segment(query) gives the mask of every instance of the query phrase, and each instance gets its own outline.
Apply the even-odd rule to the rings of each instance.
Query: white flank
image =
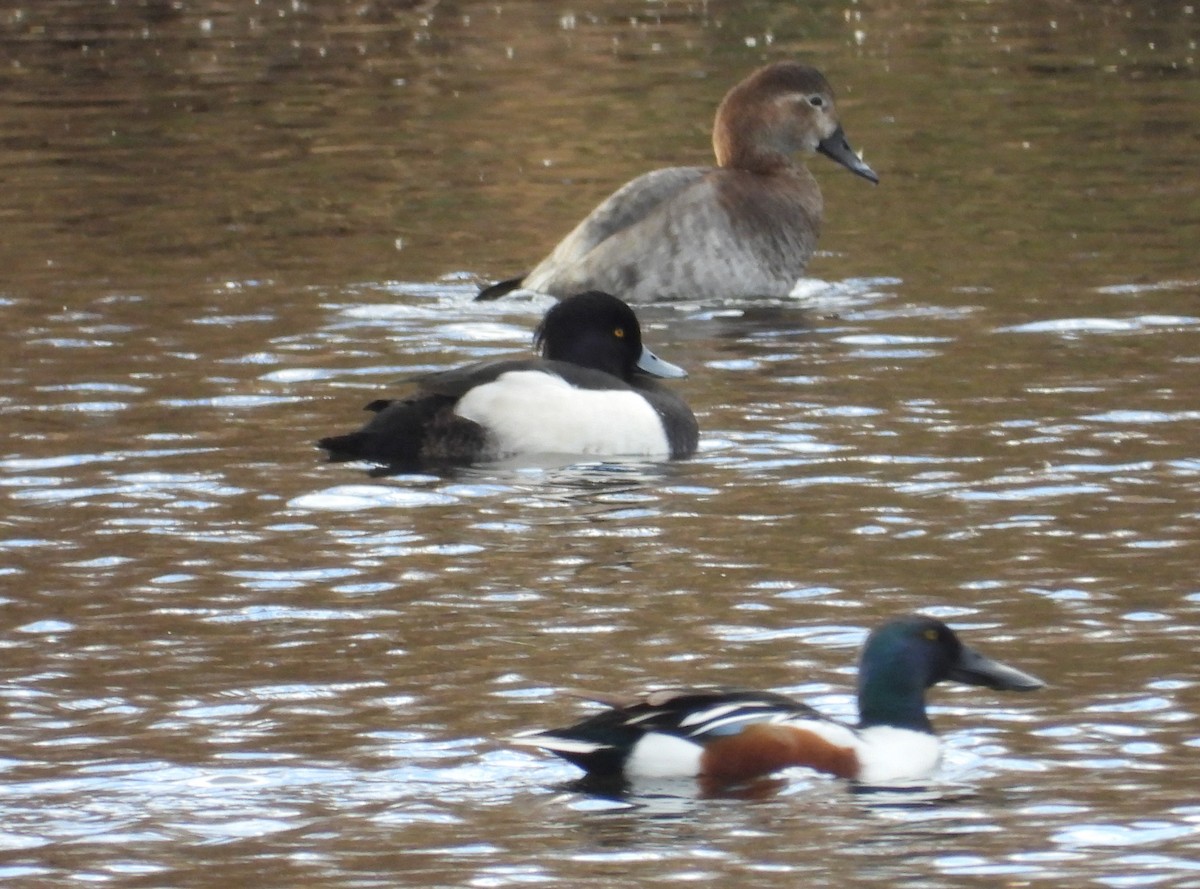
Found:
[[[927,733],[888,726],[873,726],[860,731],[858,756],[861,767],[859,779],[863,784],[882,785],[897,782],[904,782],[928,778],[938,767],[941,756],[941,745],[936,736]]]
[[[651,731],[639,739],[632,749],[624,767],[625,773],[629,778],[665,778],[694,777],[700,774],[702,746],[674,736]]]
[[[530,453],[556,453],[607,456],[639,456],[664,458],[670,455],[669,443],[658,414],[637,392],[626,390],[594,390],[575,388],[561,378],[544,372],[527,370],[505,373],[492,382],[471,389],[456,405],[455,413],[482,425],[490,433],[503,456]]]

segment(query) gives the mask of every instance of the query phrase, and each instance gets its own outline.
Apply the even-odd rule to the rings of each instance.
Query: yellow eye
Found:
[[[938,632],[934,629],[926,629],[923,634],[926,639],[930,641],[937,641],[938,637]]]
[[[613,330],[613,335],[617,338],[624,338],[626,334],[625,329],[621,327],[618,327]]]

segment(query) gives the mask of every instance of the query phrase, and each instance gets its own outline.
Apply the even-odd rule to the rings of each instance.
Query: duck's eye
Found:
[[[817,108],[824,108],[826,103],[824,97],[818,94],[813,94],[815,95],[809,96],[807,100],[812,107]]]
[[[938,632],[934,629],[930,628],[922,632],[924,636],[928,641],[934,642],[938,640]]]
[[[626,334],[624,327],[616,327],[613,331],[614,336],[619,339],[623,339]]]

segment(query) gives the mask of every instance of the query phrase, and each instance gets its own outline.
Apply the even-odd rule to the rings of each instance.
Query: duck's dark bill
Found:
[[[873,183],[878,184],[879,177],[857,154],[850,145],[840,125],[832,134],[818,143],[817,150],[823,154]]]
[[[642,372],[661,378],[685,378],[689,375],[683,368],[659,358],[644,346],[636,366]]]
[[[964,646],[957,662],[949,671],[949,678],[955,681],[1000,690],[1026,691],[1044,687],[1044,682],[1029,674],[986,657],[971,649]]]

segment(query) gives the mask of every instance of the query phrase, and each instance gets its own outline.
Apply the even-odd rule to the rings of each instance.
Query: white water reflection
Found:
[[[289,508],[305,511],[344,511],[383,508],[410,508],[428,506],[443,506],[459,502],[457,497],[443,493],[415,490],[394,486],[372,485],[339,485],[320,492],[302,495],[288,502]]]
[[[1200,318],[1193,316],[1176,316],[1144,315],[1125,318],[1068,318],[1033,322],[1002,329],[998,332],[1024,333],[1050,333],[1063,335],[1087,333],[1132,333],[1149,332],[1159,329],[1188,329],[1200,324]]]
[[[1198,616],[1194,195],[1186,186],[1194,152],[1194,14],[1160,5],[1076,9],[1043,22],[1021,3],[839,9],[789,3],[697,5],[604,0],[573,12],[569,29],[540,4],[296,4],[274,14],[114,3],[103,12],[66,0],[8,20],[16,77],[0,107],[12,159],[2,194],[6,278],[0,300],[5,448],[0,455],[0,576],[3,580],[0,879],[6,882],[347,886],[781,882],[819,886],[1186,885],[1195,882]],[[609,188],[656,164],[707,162],[711,109],[728,81],[798,47],[833,76],[853,139],[870,144],[885,181],[868,192],[814,158],[828,209],[822,251],[790,300],[649,306],[640,311],[653,347],[693,371],[678,387],[701,417],[701,455],[678,465],[543,462],[371,480],[364,466],[325,463],[313,440],[359,423],[364,402],[403,390],[407,377],[501,354],[526,353],[546,298],[472,303],[477,281],[522,268]],[[941,773],[919,794],[879,796],[797,770],[765,799],[702,799],[693,785],[606,799],[579,792],[571,765],[505,746],[512,732],[578,716],[561,687],[624,690],[650,683],[713,682],[778,689],[853,720],[854,654],[865,632],[886,616],[916,609],[938,614],[1051,684],[1028,698],[939,686],[930,708],[948,752]]]

